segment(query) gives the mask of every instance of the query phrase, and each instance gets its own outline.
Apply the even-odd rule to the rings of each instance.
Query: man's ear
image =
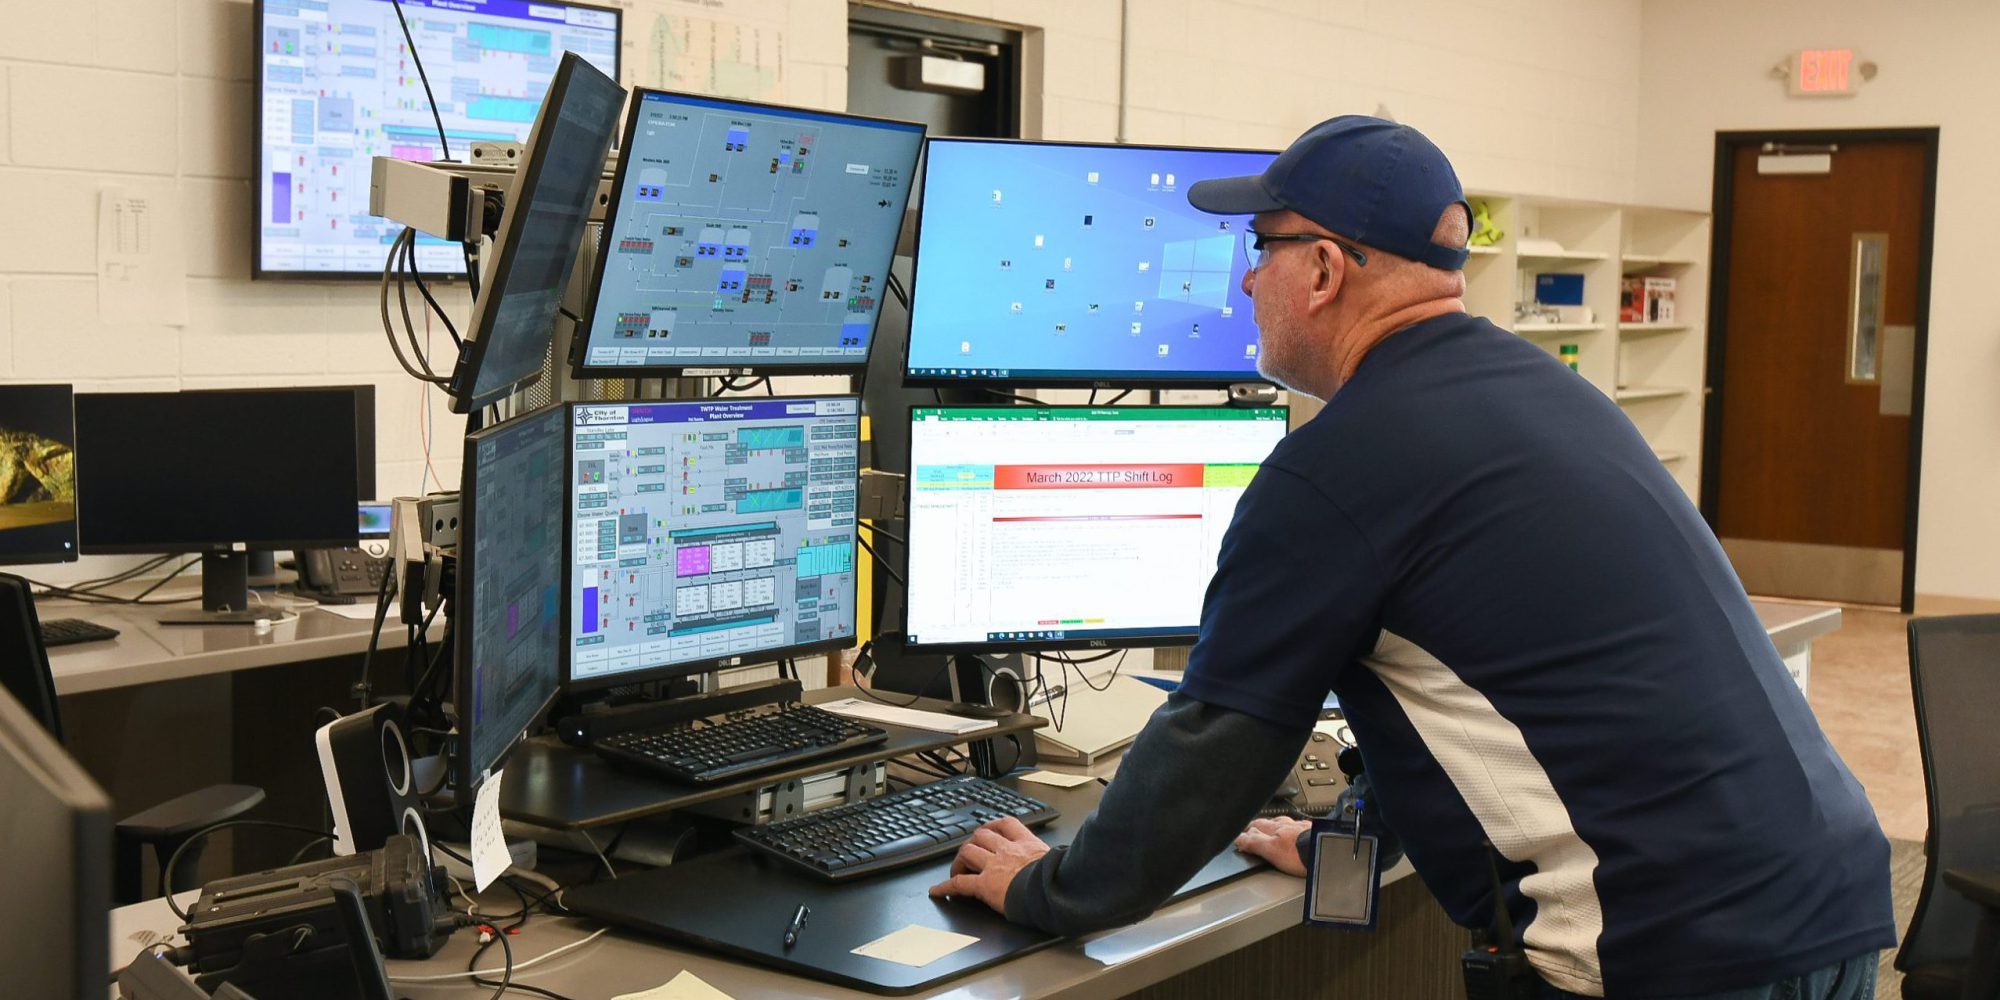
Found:
[[[1347,259],[1338,246],[1330,242],[1322,241],[1312,244],[1314,259],[1314,279],[1309,288],[1307,310],[1309,314],[1331,306],[1344,283]]]

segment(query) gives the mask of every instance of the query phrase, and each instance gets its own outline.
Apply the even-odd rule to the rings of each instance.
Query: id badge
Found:
[[[1339,820],[1322,820],[1314,823],[1306,865],[1305,920],[1308,924],[1356,930],[1372,930],[1376,927],[1380,877],[1378,838],[1372,835],[1356,835],[1353,825]]]

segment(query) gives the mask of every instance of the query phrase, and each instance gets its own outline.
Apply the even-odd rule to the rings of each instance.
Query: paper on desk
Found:
[[[496,770],[481,784],[476,796],[474,813],[470,833],[471,858],[476,888],[482,892],[513,864],[513,858],[505,843],[499,809],[499,802],[504,770]]]
[[[376,611],[376,603],[370,602],[345,605],[336,605],[320,604],[315,606],[320,610],[347,619],[372,621]]]
[[[730,996],[717,989],[689,971],[684,970],[667,983],[649,990],[616,996],[611,1000],[734,1000]]]
[[[851,951],[855,954],[919,968],[926,966],[979,941],[976,937],[940,930],[916,924],[912,924]]]
[[[848,698],[819,704],[818,708],[837,715],[957,735],[961,735],[999,726],[996,720],[972,719],[940,712],[927,711]]]
[[[1091,775],[1077,775],[1046,771],[1035,771],[1020,776],[1018,780],[1049,785],[1060,788],[1072,788],[1099,780]]]
[[[96,263],[99,322],[109,325],[187,326],[188,320],[186,258],[178,206],[171,188],[143,193],[121,185],[104,185],[99,191]]]

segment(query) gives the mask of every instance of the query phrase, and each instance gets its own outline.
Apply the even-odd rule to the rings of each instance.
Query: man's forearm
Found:
[[[1292,732],[1251,716],[1216,707],[1176,694],[1155,714],[1126,754],[1116,777],[1069,847],[1053,851],[1017,875],[1006,896],[1008,919],[1058,934],[1075,935],[1135,921],[1159,906],[1230,842],[1269,800],[1305,743],[1306,731]]]

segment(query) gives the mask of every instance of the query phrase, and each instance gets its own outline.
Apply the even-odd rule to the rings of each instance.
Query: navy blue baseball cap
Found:
[[[1416,129],[1380,118],[1347,114],[1315,125],[1275,158],[1262,175],[1202,180],[1189,187],[1188,200],[1193,207],[1212,214],[1241,215],[1288,209],[1339,235],[1443,270],[1461,269],[1469,254],[1465,248],[1436,245],[1431,237],[1444,210],[1454,204],[1465,206],[1469,223],[1470,209],[1457,176],[1444,154]]]

